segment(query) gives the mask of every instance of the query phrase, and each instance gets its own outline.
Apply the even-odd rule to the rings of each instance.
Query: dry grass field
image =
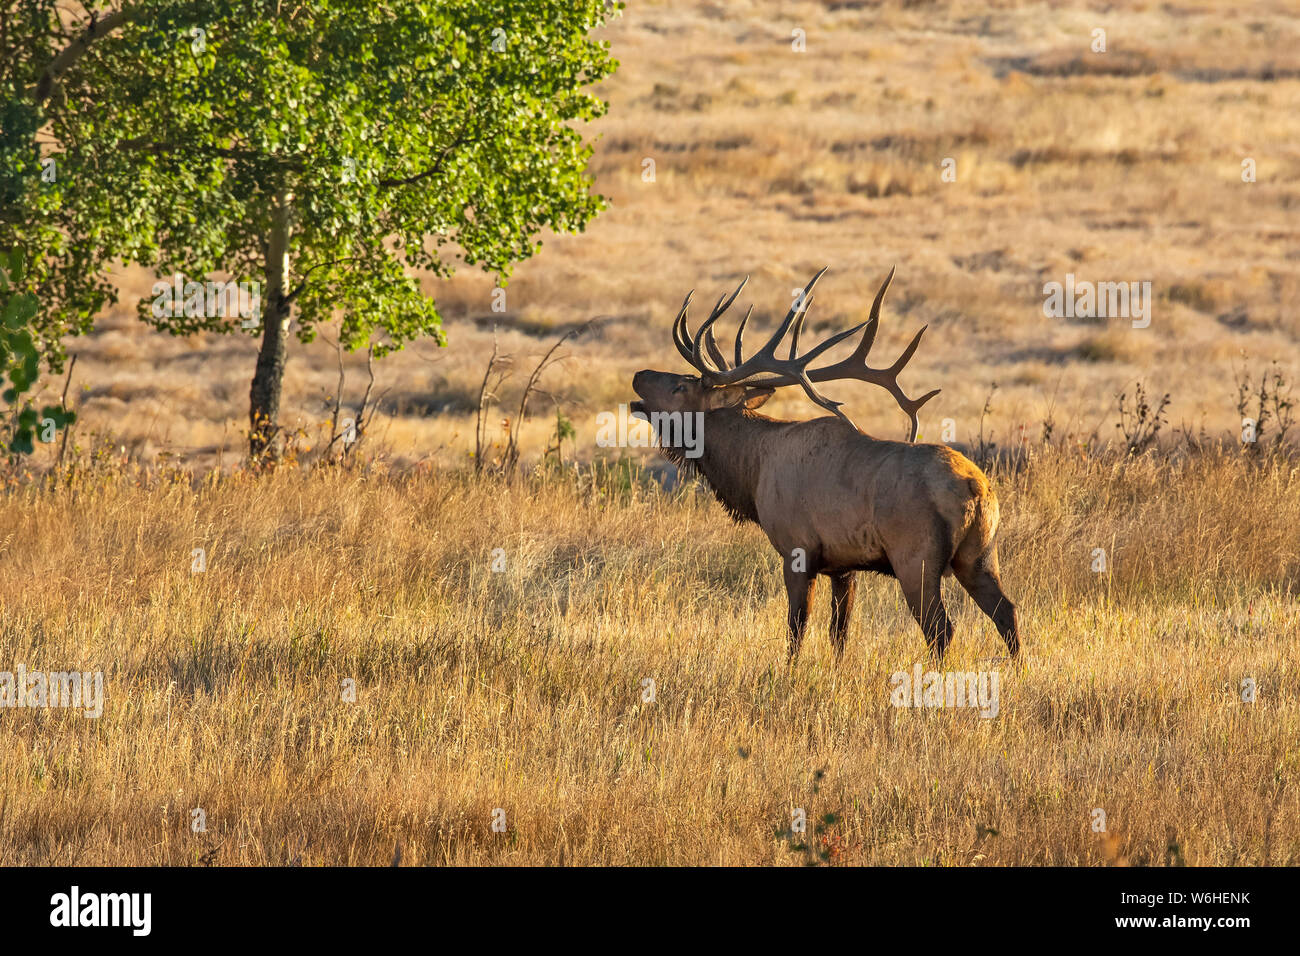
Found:
[[[755,527],[737,530],[708,494],[688,484],[671,493],[625,469],[543,475],[510,485],[443,473],[351,475],[334,471],[145,486],[111,467],[83,473],[72,490],[15,492],[0,502],[0,659],[38,668],[104,667],[107,703],[99,720],[60,710],[8,711],[0,773],[0,864],[389,864],[399,843],[403,864],[791,864],[805,861],[782,836],[794,809],[838,818],[822,837],[833,862],[930,864],[1299,863],[1300,605],[1296,603],[1300,478],[1293,466],[1208,457],[1174,465],[1145,461],[1117,465],[1048,454],[1000,481],[1006,503],[1004,575],[1021,610],[1027,648],[1023,668],[988,661],[1004,649],[986,619],[949,583],[959,633],[944,668],[1000,671],[1000,714],[892,707],[889,675],[923,659],[924,644],[892,581],[874,577],[863,590],[845,661],[832,664],[823,595],[799,666],[784,668],[784,597],[777,558]],[[1099,541],[1111,557],[1107,575],[1092,572],[1090,551]],[[1095,808],[1106,811],[1108,843],[1090,829]],[[1240,682],[1257,681],[1257,701],[1242,703]],[[191,832],[193,809],[205,810],[207,833]],[[193,573],[193,548],[206,549],[207,571]],[[495,809],[505,810],[506,833],[490,830]],[[342,699],[346,679],[356,681],[356,703]]]
[[[0,668],[104,670],[106,702],[100,719],[58,710],[0,710],[0,864],[549,864],[804,864],[790,814],[806,810],[813,858],[836,864],[1300,864],[1300,469],[1294,449],[1241,451],[1238,377],[1300,379],[1300,19],[1289,0],[1122,2],[1103,12],[1055,2],[736,2],[633,3],[607,34],[623,67],[606,85],[593,171],[611,206],[583,236],[554,238],[508,282],[506,312],[491,311],[493,278],[468,271],[428,287],[442,305],[449,347],[420,343],[375,365],[382,408],[349,468],[313,467],[339,374],[331,343],[291,344],[283,422],[300,430],[300,463],[257,476],[240,467],[256,342],[239,335],[168,339],[132,317],[152,277],[125,269],[122,303],[77,341],[70,471],[45,481],[55,450],[44,446],[0,491]],[[892,707],[891,675],[924,660],[925,645],[892,580],[864,580],[844,662],[830,655],[824,584],[798,666],[785,668],[785,598],[778,559],[755,526],[737,527],[698,483],[661,483],[662,462],[647,451],[596,448],[596,415],[629,400],[635,369],[682,369],[667,330],[688,288],[708,300],[749,273],[755,329],[770,328],[815,269],[828,265],[810,321],[815,335],[862,321],[881,277],[898,264],[875,360],[892,357],[921,324],[931,328],[903,380],[911,394],[942,387],[921,418],[926,441],[950,418],[960,447],[996,443],[1003,579],[1020,608],[1026,654],[1012,665],[990,624],[951,581],[943,586],[959,631],[943,669],[999,672],[1000,713]],[[558,335],[596,316],[596,330],[567,344],[523,430],[524,466],[513,480],[473,474],[474,406],[494,336],[517,364],[489,423],[496,456],[523,378]],[[1042,285],[1071,273],[1084,280],[1152,282],[1151,322],[1046,318]],[[1149,453],[1128,457],[1104,443],[1119,436],[1116,396],[1141,382],[1150,396],[1170,395],[1166,426]],[[905,419],[878,389],[837,387],[858,425],[881,437],[903,437]],[[576,426],[561,465],[541,460],[559,408]],[[345,408],[365,391],[364,360],[348,357]],[[784,394],[764,411],[809,418],[812,406]],[[1090,51],[1093,29],[1106,29],[1107,53]]]

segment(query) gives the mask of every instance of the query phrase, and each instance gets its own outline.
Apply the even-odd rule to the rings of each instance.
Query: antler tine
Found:
[[[860,377],[865,381],[882,386],[888,391],[902,410],[908,415],[910,424],[909,442],[914,442],[919,432],[919,424],[918,413],[923,405],[940,393],[941,389],[935,389],[916,399],[910,399],[903,391],[897,380],[897,375],[914,349],[924,331],[923,328],[914,338],[909,348],[889,370],[865,369],[871,373],[881,373],[880,381],[873,377]]]
[[[715,318],[727,310],[733,303],[747,284],[749,280],[750,276],[746,275],[729,297],[728,296],[723,304],[720,297],[719,306],[715,307],[715,314],[710,318]]]
[[[778,328],[757,353],[749,359],[738,363],[734,368],[723,370],[720,374],[712,376],[713,383],[717,385],[736,384],[760,372],[770,372],[797,377],[797,360],[790,359],[782,360],[776,358],[776,349],[791,327],[806,311],[812,289],[828,268],[823,267],[809,282],[795,302]]]
[[[844,413],[839,408],[844,404],[830,399],[818,392],[805,371],[801,369],[798,378],[798,382],[812,402],[828,410],[856,429],[854,422]]]
[[[673,323],[672,330],[673,341],[679,352],[687,361],[692,361],[689,332],[686,326],[686,317],[689,306],[693,299],[694,289],[687,294]]]
[[[730,295],[721,296],[708,317],[690,341],[690,363],[707,379],[714,381],[718,373],[728,371],[728,367],[712,332],[712,326],[732,304],[749,281],[748,274]],[[707,360],[701,350],[702,344],[709,354]]]
[[[897,267],[893,266],[881,285],[874,299],[869,318],[869,321],[878,321],[881,307],[884,297],[894,277]]]
[[[693,367],[700,371],[703,378],[711,380],[722,370],[713,366],[710,361],[702,352],[702,347],[705,335],[712,322],[716,321],[718,315],[714,315],[705,321],[692,340],[690,361]]]
[[[738,327],[734,344],[734,363],[737,367],[743,364],[742,346],[744,329],[753,311],[753,306],[751,305],[742,319]]]
[[[874,299],[867,324],[869,326],[854,354],[855,358],[865,359],[872,347],[879,327],[879,319],[882,302],[896,272],[896,267],[894,265],[882,283]]]
[[[793,323],[791,331],[791,339],[788,360],[794,360],[797,355],[798,343],[808,311],[814,298],[810,295],[803,303],[803,307]]]
[[[909,442],[914,442],[919,432],[918,412],[922,406],[942,390],[935,389],[916,400],[909,401],[906,410],[909,416],[910,424]]]
[[[904,368],[917,349],[920,341],[924,334],[928,330],[928,325],[922,327],[915,335],[911,341],[888,371],[896,377],[899,372]]]
[[[719,369],[725,369],[730,368],[719,348],[710,322],[700,329],[704,339],[704,343],[713,364]],[[721,315],[719,308],[722,304],[725,292],[716,303],[712,314]]]
[[[787,332],[799,317],[806,312],[806,304],[810,298],[812,290],[818,281],[827,271],[828,267],[824,267],[815,274],[792,305],[778,328],[757,354],[774,357],[776,348]]]

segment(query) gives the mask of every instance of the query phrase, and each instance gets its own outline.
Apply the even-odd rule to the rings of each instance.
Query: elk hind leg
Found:
[[[970,595],[982,612],[992,620],[1013,658],[1019,654],[1018,619],[1016,605],[1006,596],[1000,581],[996,548],[990,548],[982,557],[968,563],[953,562],[953,571],[959,582]]]
[[[846,643],[849,623],[853,609],[856,587],[856,573],[851,571],[830,575],[832,591],[830,635],[837,661],[842,657]]]
[[[932,558],[927,561],[918,560],[901,569],[896,569],[896,575],[903,590],[909,609],[924,633],[927,644],[935,661],[940,663],[953,634],[953,628],[942,601],[941,583],[943,571],[948,562]]]

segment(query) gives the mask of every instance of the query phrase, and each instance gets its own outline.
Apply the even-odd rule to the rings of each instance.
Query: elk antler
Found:
[[[707,371],[711,373],[728,367],[709,328],[730,306],[738,296],[750,278],[746,276],[729,298],[722,295],[698,334],[692,339],[686,320],[687,312],[694,295],[693,289],[686,297],[673,324],[672,332],[675,345],[686,360],[703,373]],[[713,365],[709,366],[702,361],[699,350],[702,336]],[[741,333],[744,325],[742,321]]]
[[[798,355],[799,338],[812,300],[811,290],[826,271],[825,267],[813,277],[791,307],[781,324],[760,350],[745,361],[742,354],[743,331],[752,311],[752,306],[739,325],[735,341],[735,363],[729,367],[717,344],[711,327],[731,305],[749,280],[747,276],[730,296],[723,295],[692,338],[685,318],[694,292],[687,296],[673,325],[673,339],[679,351],[709,385],[717,386],[744,384],[753,387],[780,387],[798,384],[815,404],[827,409],[856,428],[851,419],[839,409],[843,403],[824,397],[813,383],[854,379],[884,387],[910,419],[909,441],[915,441],[919,430],[918,410],[941,390],[936,389],[914,400],[907,397],[898,382],[898,376],[915,352],[928,326],[920,329],[892,366],[881,369],[868,367],[866,360],[878,332],[880,307],[897,268],[892,268],[875,296],[868,321],[832,336],[802,355]],[[809,364],[841,341],[865,329],[861,340],[852,354],[839,363],[811,370]],[[777,358],[776,350],[788,332],[791,340],[787,359]],[[771,375],[767,378],[754,378],[762,373]]]

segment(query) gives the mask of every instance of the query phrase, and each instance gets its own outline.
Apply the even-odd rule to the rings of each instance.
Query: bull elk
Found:
[[[651,421],[665,455],[680,466],[687,458],[664,431],[665,423],[686,414],[697,414],[702,440],[692,463],[734,520],[756,522],[782,557],[788,600],[789,659],[793,662],[800,648],[818,575],[831,578],[831,640],[838,660],[843,655],[859,570],[895,577],[936,661],[941,659],[954,631],[941,599],[941,577],[953,574],[995,626],[1013,657],[1019,652],[1017,612],[1001,586],[995,537],[999,519],[998,501],[985,475],[972,461],[944,445],[916,444],[919,410],[938,390],[910,400],[897,381],[927,329],[921,329],[893,365],[879,370],[865,364],[878,330],[881,304],[894,275],[892,269],[875,296],[868,320],[799,354],[800,335],[822,270],[810,281],[768,341],[748,360],[742,355],[743,334],[753,306],[738,325],[731,364],[720,350],[712,328],[746,285],[748,277],[728,296],[724,294],[693,336],[686,321],[693,293],[687,296],[673,324],[673,341],[696,375],[642,369],[634,376],[632,414]],[[885,388],[911,420],[909,442],[876,439],[860,431],[835,402],[821,394],[816,384],[840,380],[860,380]],[[810,400],[834,414],[806,421],[777,420],[756,411],[780,387],[799,385]],[[860,330],[864,334],[852,354],[837,363],[814,368],[811,363]],[[788,357],[779,358],[776,351],[789,333]]]

